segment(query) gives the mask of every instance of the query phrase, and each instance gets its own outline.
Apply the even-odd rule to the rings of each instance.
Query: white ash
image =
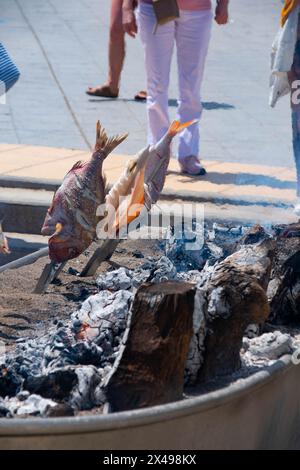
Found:
[[[202,277],[201,272],[200,272],[197,270],[189,270],[191,271],[183,272],[179,272],[177,275],[177,279],[182,281],[191,282],[198,284],[200,281]]]
[[[214,231],[208,231],[198,224],[186,225],[183,228],[177,229],[173,227],[169,230],[165,247],[165,251],[167,256],[174,264],[178,272],[198,269],[202,269],[206,262],[208,261],[213,264],[224,257],[224,249],[215,242],[216,237]]]
[[[2,412],[5,417],[18,417],[27,415],[28,416],[40,416],[42,417],[49,413],[50,408],[54,409],[59,405],[51,399],[46,399],[38,395],[28,393],[27,397],[24,400],[24,395],[7,398],[0,400],[0,414],[2,408]]]
[[[244,354],[243,358],[245,362],[249,361],[250,363],[253,362],[253,358],[271,360],[275,360],[286,354],[291,354],[293,351],[293,343],[291,335],[287,334],[284,334],[279,331],[276,331],[271,333],[266,333],[258,337],[250,338],[244,338],[243,343]]]
[[[82,305],[80,310],[72,314],[73,329],[76,335],[81,339],[92,341],[99,346],[105,351],[108,347],[113,349],[114,345],[114,337],[117,337],[125,331],[128,312],[133,298],[133,294],[126,290],[121,290],[116,292],[112,292],[105,290],[88,298]]]
[[[116,270],[108,272],[99,276],[96,281],[97,285],[100,290],[109,290],[114,291],[131,289],[132,285],[132,273],[127,268],[122,267]]]
[[[42,337],[18,344],[14,352],[5,355],[4,364],[10,374],[7,384],[2,385],[0,372],[0,396],[5,397],[5,386],[10,398],[0,398],[0,416],[16,416],[21,405],[15,403],[23,403],[22,413],[42,416],[60,412],[59,406],[68,406],[75,411],[86,409],[105,403],[101,385],[111,370],[120,348],[134,294],[137,288],[144,282],[161,282],[165,280],[184,280],[197,283],[197,290],[194,314],[194,333],[190,346],[185,373],[186,385],[195,382],[203,361],[204,343],[206,332],[205,320],[207,315],[213,316],[217,306],[218,311],[223,301],[221,289],[215,291],[208,305],[202,294],[201,288],[204,282],[212,275],[214,264],[235,251],[238,241],[246,233],[243,227],[227,227],[215,224],[211,230],[205,229],[205,244],[193,253],[187,253],[184,244],[174,239],[166,243],[166,256],[149,258],[137,268],[133,270],[122,268],[112,271],[98,277],[97,282],[99,293],[91,296],[84,302],[79,310],[73,313],[69,321],[55,325]],[[283,354],[296,348],[292,336],[272,333],[275,337],[256,337],[257,331],[253,325],[247,330],[241,355],[243,368],[231,377],[234,379],[252,373],[259,368],[270,364]],[[76,379],[70,390],[63,398],[43,396],[47,391],[30,393],[24,389],[25,384],[40,382],[41,389],[44,381],[57,379],[62,387],[69,374],[76,374]],[[47,401],[53,402],[51,406],[46,406]],[[10,400],[11,406],[6,405]]]
[[[173,280],[177,279],[177,270],[175,266],[169,258],[165,256],[162,256],[158,261],[156,264],[151,276],[151,282],[156,283],[162,282],[164,281]]]
[[[71,393],[70,397],[68,401],[69,405],[75,410],[86,410],[102,404],[106,401],[103,393],[99,387],[102,379],[102,375],[96,367],[92,366],[85,366],[83,367],[77,367],[75,370],[78,379],[78,383],[73,389]]]
[[[254,338],[260,335],[260,329],[259,325],[255,324],[249,324],[245,331],[245,337],[248,338]]]
[[[203,297],[202,293],[198,290],[195,295],[195,299],[193,317],[193,336],[192,336],[189,348],[187,361],[185,369],[185,385],[191,385],[195,383],[200,369],[203,362],[204,344],[206,333],[206,323],[204,314],[204,310],[205,300]]]
[[[122,290],[131,290],[135,291],[142,283],[149,282],[159,282],[177,279],[178,276],[176,267],[167,256],[163,256],[156,260],[152,260],[148,259],[144,264],[134,270],[132,270],[122,267],[116,270],[111,271],[101,275],[96,280],[99,290],[117,291]]]

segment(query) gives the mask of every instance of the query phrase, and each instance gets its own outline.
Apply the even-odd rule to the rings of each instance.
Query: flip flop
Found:
[[[86,94],[90,95],[91,96],[101,97],[110,98],[118,98],[119,93],[113,93],[110,88],[109,86],[103,85],[105,86],[95,87],[90,87],[86,90]]]
[[[143,91],[138,92],[134,97],[135,100],[138,101],[146,101],[147,97],[147,92],[142,90]]]

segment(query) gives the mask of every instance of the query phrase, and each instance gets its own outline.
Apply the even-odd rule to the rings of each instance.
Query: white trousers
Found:
[[[166,132],[170,123],[168,112],[168,92],[171,62],[175,43],[176,43],[177,52],[179,96],[178,105],[178,121],[183,122],[200,118],[202,113],[202,106],[200,93],[202,80],[211,32],[212,20],[213,15],[211,10],[199,11],[180,11],[180,18],[158,27],[154,35],[156,21],[152,5],[140,3],[138,13],[138,22],[141,39],[144,47],[147,78],[147,86],[148,144],[156,144]],[[180,134],[179,141],[178,156],[181,160],[190,155],[199,156],[199,124],[195,124]]]

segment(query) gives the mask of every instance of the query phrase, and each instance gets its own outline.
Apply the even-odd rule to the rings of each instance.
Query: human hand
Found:
[[[224,25],[228,23],[229,16],[228,9],[229,0],[219,0],[217,3],[217,4],[215,12],[215,21],[220,25]]]
[[[133,6],[131,7],[123,7],[123,28],[125,32],[126,33],[130,36],[134,38],[135,38],[136,35],[138,30]]]

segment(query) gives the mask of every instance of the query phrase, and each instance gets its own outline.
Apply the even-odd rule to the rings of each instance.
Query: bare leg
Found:
[[[112,0],[111,15],[110,29],[109,52],[109,67],[108,80],[107,84],[113,92],[118,92],[121,74],[123,66],[125,55],[125,34],[123,30],[122,19],[122,6],[123,0]]]
[[[109,42],[109,62],[108,79],[103,85],[96,87],[88,87],[87,93],[90,95],[109,97],[118,97],[120,78],[123,66],[125,55],[125,34],[123,30],[122,17],[122,6],[123,0],[112,0],[111,7],[110,29]]]

